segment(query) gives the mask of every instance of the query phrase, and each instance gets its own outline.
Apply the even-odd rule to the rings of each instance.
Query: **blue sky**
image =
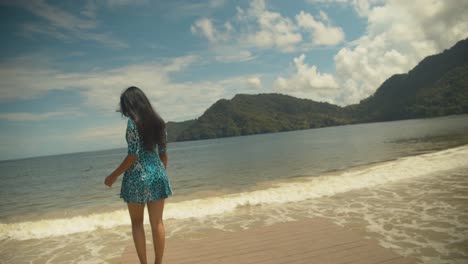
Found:
[[[208,106],[221,98],[231,98],[238,93],[254,94],[275,92],[343,105],[355,103],[373,93],[384,80],[393,74],[406,72],[426,56],[443,51],[468,36],[468,1],[448,0],[385,1],[381,0],[268,0],[238,1],[216,0],[194,1],[109,0],[63,1],[32,0],[10,1],[1,0],[0,5],[0,25],[3,36],[0,45],[0,160],[121,147],[125,146],[124,133],[126,121],[115,111],[121,91],[129,86],[136,85],[143,89],[165,121],[180,121],[199,117]]]

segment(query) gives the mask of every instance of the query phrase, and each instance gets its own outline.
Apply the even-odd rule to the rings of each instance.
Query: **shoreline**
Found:
[[[468,144],[457,147],[419,155],[404,157],[391,161],[380,162],[368,165],[364,165],[336,171],[324,173],[319,176],[299,177],[285,181],[284,179],[258,183],[251,190],[237,193],[219,192],[205,192],[203,197],[193,197],[200,193],[179,197],[168,201],[166,212],[167,220],[187,220],[193,217],[197,218],[204,217],[214,217],[229,214],[245,207],[261,205],[270,206],[286,203],[291,203],[331,196],[363,188],[372,188],[393,182],[412,179],[464,165],[468,151]],[[108,211],[90,211],[85,214],[73,214],[62,217],[33,219],[19,222],[0,222],[2,229],[0,235],[4,237],[11,237],[21,240],[48,237],[90,231],[100,228],[107,228],[125,225],[129,223],[128,212],[118,201],[113,209]],[[55,227],[65,227],[66,231],[62,233],[51,234],[46,227],[57,228]],[[67,228],[72,223],[80,223],[81,229]],[[413,168],[417,162],[419,169]],[[185,200],[179,198],[193,198]],[[219,195],[208,196],[214,193]]]

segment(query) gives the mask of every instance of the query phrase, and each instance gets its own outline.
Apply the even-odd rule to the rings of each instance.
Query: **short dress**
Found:
[[[142,141],[138,133],[136,124],[129,118],[128,120],[126,134],[126,139],[128,146],[128,154],[137,156],[138,158],[130,168],[125,171],[121,187],[120,197],[127,203],[146,204],[146,203],[166,198],[172,194],[172,189],[169,181],[167,177],[165,168],[159,156],[159,154],[166,152],[166,145],[157,145],[157,151],[149,151],[145,149]]]

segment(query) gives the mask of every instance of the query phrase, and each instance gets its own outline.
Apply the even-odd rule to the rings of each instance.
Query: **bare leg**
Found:
[[[146,251],[146,244],[144,228],[143,219],[144,221],[144,211],[145,205],[136,204],[132,203],[128,203],[128,207],[130,215],[132,226],[132,233],[135,246],[139,259],[141,264],[147,264]]]
[[[164,227],[163,220],[164,198],[147,204],[148,206],[149,217],[152,230],[153,242],[155,254],[155,264],[161,264],[163,256],[165,243],[165,231]]]

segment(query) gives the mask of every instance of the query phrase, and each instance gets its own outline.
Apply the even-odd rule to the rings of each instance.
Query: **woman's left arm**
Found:
[[[107,186],[111,187],[114,182],[116,181],[119,176],[132,166],[134,162],[138,159],[138,156],[132,155],[133,154],[128,154],[124,160],[122,162],[119,167],[112,172],[109,176],[107,176],[104,182]]]

